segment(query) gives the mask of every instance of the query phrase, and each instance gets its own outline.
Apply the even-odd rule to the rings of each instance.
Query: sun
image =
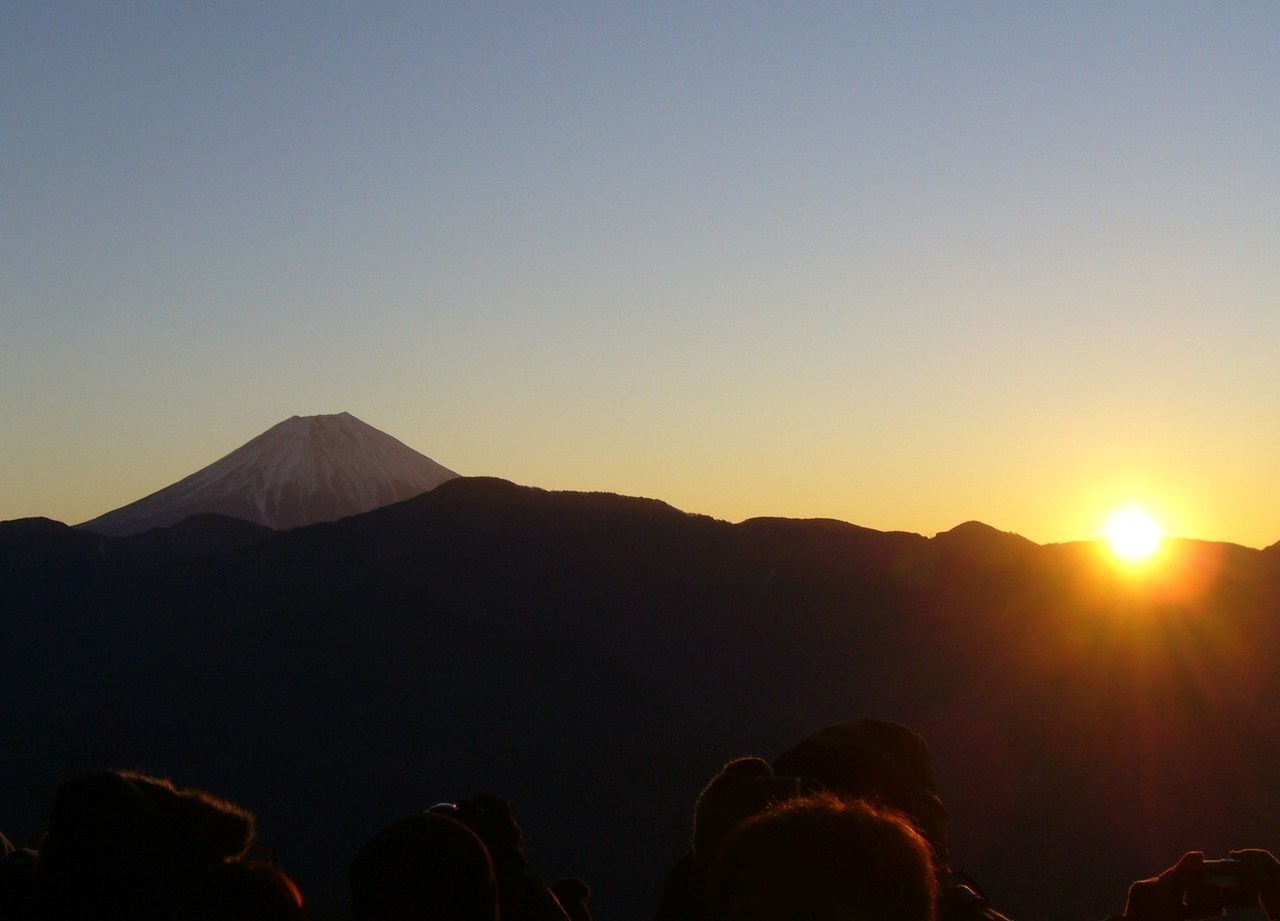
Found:
[[[1161,527],[1152,515],[1137,507],[1127,507],[1116,512],[1108,519],[1103,532],[1112,552],[1122,559],[1133,562],[1140,562],[1151,558],[1160,548],[1163,537]]]

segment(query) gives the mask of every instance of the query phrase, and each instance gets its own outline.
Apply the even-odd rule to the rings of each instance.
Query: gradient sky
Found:
[[[889,3],[0,2],[0,519],[42,515],[75,524],[136,499],[208,464],[287,416],[348,411],[464,475],[496,475],[532,486],[638,494],[732,521],[760,515],[830,518],[929,535],[974,518],[1044,543],[1097,537],[1108,510],[1128,500],[1146,504],[1174,534],[1263,547],[1280,537],[1280,2]]]

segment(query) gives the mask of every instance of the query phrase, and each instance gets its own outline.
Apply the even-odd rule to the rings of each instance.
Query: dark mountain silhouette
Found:
[[[197,514],[221,514],[280,530],[337,519],[408,499],[458,475],[346,412],[333,415],[295,416],[276,425],[218,461],[157,492],[80,525],[85,530],[116,536],[140,533],[151,528],[169,526]]]
[[[1005,563],[1025,562],[1038,547],[1034,542],[1011,532],[1003,532],[977,521],[968,521],[937,535],[934,540],[940,552],[977,562],[982,561]]]
[[[652,916],[665,870],[686,845],[695,795],[726,759],[751,752],[772,757],[817,727],[864,714],[906,722],[928,738],[952,821],[952,854],[1014,918],[1077,921],[1120,910],[1128,881],[1163,868],[1192,846],[1222,857],[1231,846],[1280,847],[1280,671],[1280,553],[1178,540],[1145,576],[1120,569],[1092,542],[1041,546],[972,522],[930,539],[825,520],[754,519],[737,525],[681,512],[657,501],[598,494],[544,492],[498,480],[457,478],[417,497],[360,515],[278,533],[226,518],[204,517],[129,538],[108,537],[41,519],[0,523],[0,697],[0,827],[21,843],[34,843],[52,787],[70,771],[107,764],[164,773],[236,799],[260,813],[263,842],[314,897],[341,887],[347,862],[372,831],[408,811],[482,791],[507,795],[526,831],[533,868],[546,876],[581,875],[595,886],[597,918],[636,921]]]

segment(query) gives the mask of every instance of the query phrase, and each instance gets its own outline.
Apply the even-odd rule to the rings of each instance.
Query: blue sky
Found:
[[[819,516],[930,534],[974,517],[1043,542],[1096,536],[1107,510],[1126,500],[1147,504],[1173,532],[1261,547],[1280,539],[1280,403],[1274,357],[1280,322],[1280,5],[1271,2],[746,4],[32,3],[0,3],[0,431],[0,519],[39,515],[80,522],[171,483],[290,415],[349,411],[463,474],[499,475],[529,485],[647,495],[732,521],[756,515]]]

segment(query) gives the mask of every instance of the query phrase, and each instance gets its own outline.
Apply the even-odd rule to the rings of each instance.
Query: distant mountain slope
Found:
[[[278,424],[216,462],[171,485],[137,501],[79,525],[84,530],[116,537],[174,524],[195,514],[220,514],[281,530],[355,515],[429,491],[457,474],[346,412],[333,415],[295,416]]]
[[[1280,669],[1280,554],[1218,544],[1171,540],[1158,567],[1144,574],[1116,568],[1100,543],[1041,545],[971,522],[931,539],[826,520],[757,519],[738,524],[687,514],[657,501],[594,493],[549,492],[488,478],[457,478],[414,498],[331,523],[279,532],[207,517],[122,540],[35,518],[0,524],[0,698],[14,704],[0,709],[0,825],[16,844],[36,843],[53,787],[66,773],[108,764],[153,771],[239,801],[259,814],[262,845],[315,896],[339,889],[356,846],[381,825],[428,804],[489,791],[510,797],[540,876],[581,875],[593,885],[596,917],[613,921],[652,919],[666,869],[688,845],[692,805],[705,782],[728,758],[753,753],[772,757],[816,727],[864,714],[906,722],[928,739],[951,820],[951,854],[1015,920],[1080,921],[1120,910],[1129,881],[1167,866],[1190,847],[1221,857],[1233,846],[1280,847]]]

